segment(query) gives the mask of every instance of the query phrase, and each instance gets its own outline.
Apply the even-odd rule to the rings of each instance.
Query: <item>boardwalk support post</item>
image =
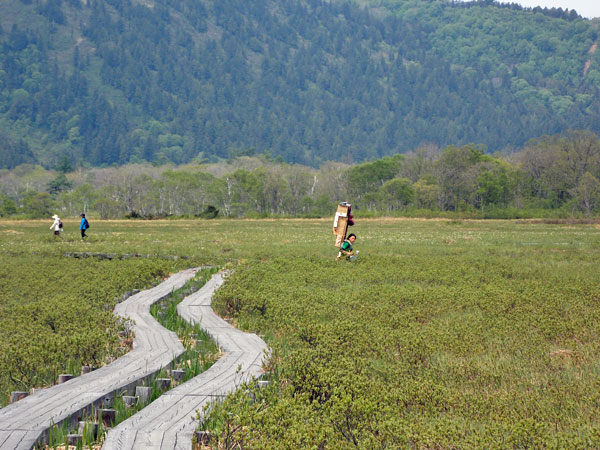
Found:
[[[180,369],[176,369],[171,371],[171,375],[174,381],[178,382],[182,380],[186,371]]]
[[[195,433],[196,441],[198,445],[207,445],[210,443],[211,437],[211,433],[208,431],[200,430],[202,431],[196,431]]]
[[[129,408],[133,407],[137,403],[138,397],[134,396],[123,396],[122,398],[125,406]]]
[[[135,396],[139,398],[140,403],[145,403],[151,398],[152,394],[152,387],[142,386],[136,386],[135,395]]]
[[[169,378],[157,378],[156,381],[158,389],[162,390],[160,391],[165,391],[169,389],[171,385],[171,379]]]
[[[85,436],[88,442],[93,442],[97,441],[98,437],[98,424],[93,422],[79,421],[78,434]]]
[[[103,425],[108,427],[113,426],[116,420],[116,410],[112,409],[102,409],[98,410],[98,421],[101,421]]]
[[[11,404],[16,402],[28,396],[29,394],[28,392],[22,391],[14,391],[12,392],[11,393],[10,402]]]
[[[66,438],[66,442],[68,446],[79,446],[81,445],[83,436],[80,434],[68,434]]]
[[[58,377],[58,384],[61,384],[74,378],[74,375],[72,374],[60,374]]]

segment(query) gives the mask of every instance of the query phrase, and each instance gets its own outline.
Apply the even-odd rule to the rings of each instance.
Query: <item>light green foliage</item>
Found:
[[[79,373],[83,364],[101,365],[126,350],[120,346],[116,333],[121,325],[112,315],[113,306],[127,291],[146,288],[158,282],[160,278],[184,268],[206,264],[228,264],[249,258],[271,257],[274,252],[298,251],[289,248],[290,236],[287,231],[296,227],[298,222],[285,222],[278,228],[264,227],[264,222],[254,221],[239,222],[218,220],[208,221],[150,221],[140,222],[91,220],[92,227],[85,242],[80,241],[77,220],[65,220],[61,238],[55,238],[49,228],[51,221],[0,221],[0,403],[6,404],[11,391],[54,384],[59,373]],[[89,258],[65,257],[65,253],[91,253]],[[307,254],[315,243],[314,238],[305,244]],[[111,260],[92,256],[97,253],[115,258]]]
[[[600,235],[596,224],[491,221],[364,219],[358,216],[352,229],[358,236],[359,259],[352,263],[336,262],[330,220],[254,220],[94,221],[86,244],[77,239],[74,221],[67,221],[64,241],[54,241],[45,222],[0,221],[0,251],[2,255],[0,329],[20,331],[7,320],[37,298],[42,305],[53,300],[58,317],[75,317],[76,325],[60,323],[63,328],[88,327],[77,345],[67,336],[60,351],[69,351],[105,335],[110,312],[101,308],[123,292],[151,282],[151,275],[205,263],[236,268],[235,273],[217,294],[215,308],[230,315],[238,327],[263,334],[274,353],[268,364],[271,383],[267,389],[244,388],[211,411],[205,422],[226,449],[242,441],[245,448],[497,448],[593,448],[599,441],[597,372],[600,336],[600,295],[598,254]],[[154,254],[156,259],[105,260],[64,258],[64,251]],[[57,342],[48,326],[36,334],[44,342]],[[21,339],[33,354],[42,345],[32,337]],[[190,258],[173,261],[159,258],[173,255]],[[20,327],[27,330],[38,323],[30,319]],[[2,342],[13,342],[2,333]]]
[[[350,191],[353,196],[359,196],[363,193],[371,190],[375,190],[379,188],[387,181],[395,178],[400,170],[403,158],[400,154],[395,157],[387,157],[371,162],[360,164],[349,169],[348,172],[348,182]]]
[[[545,136],[532,142],[519,158],[522,162],[522,170],[529,178],[528,183],[535,196],[545,201],[547,205],[559,205],[591,189],[592,178],[585,176],[586,172],[596,178],[600,175],[600,142],[593,134],[583,131],[572,131],[562,137],[555,136],[551,137]],[[590,202],[584,202],[578,206],[589,214]]]
[[[395,178],[386,182],[378,189],[380,197],[379,201],[381,205],[388,205],[388,210],[391,211],[402,209],[413,202],[414,198],[414,190],[409,180],[405,178]]]
[[[598,400],[596,377],[598,362],[600,284],[597,254],[600,238],[596,226],[570,226],[534,224],[427,221],[381,221],[359,222],[355,229],[361,254],[357,263],[338,263],[319,254],[310,256],[276,258],[242,266],[217,294],[216,307],[246,329],[266,334],[274,353],[272,364],[274,389],[249,403],[239,394],[225,402],[210,420],[215,420],[221,443],[225,437],[227,418],[231,440],[243,440],[246,448],[586,448],[598,439],[600,426],[595,413]]]
[[[0,347],[0,403],[6,404],[11,391],[53,385],[60,373],[79,373],[82,365],[101,366],[128,350],[119,341],[116,333],[123,325],[111,314],[114,307],[125,292],[154,285],[161,278],[182,265],[168,259],[145,259],[109,260],[93,258],[79,259],[63,256],[69,237],[63,241],[55,240],[50,231],[37,228],[29,243],[20,223],[7,228],[3,223],[0,235]],[[59,248],[48,251],[42,250],[46,245]]]
[[[49,217],[51,216],[56,206],[55,202],[52,198],[49,193],[44,192],[28,191],[23,195],[24,205],[24,210],[27,211],[27,215],[34,218]]]
[[[594,210],[600,199],[600,183],[596,177],[589,172],[585,172],[577,188],[576,200],[580,207],[590,216],[593,210]]]
[[[171,384],[169,389],[180,383],[185,382],[205,371],[218,359],[219,350],[217,346],[201,328],[198,324],[192,325],[177,315],[176,306],[187,296],[201,288],[218,270],[217,268],[206,268],[197,273],[195,277],[163,299],[151,306],[151,313],[161,324],[177,334],[185,347],[185,351],[171,364],[170,369],[184,369],[184,374],[181,382]],[[145,401],[136,401],[133,406],[126,405],[123,398],[127,391],[116,392],[112,408],[116,410],[114,426],[126,420],[154,401],[164,393],[164,389],[158,386],[157,379],[170,377],[167,369],[163,368],[148,379],[144,379],[141,383],[152,388],[152,395]],[[64,443],[68,433],[76,433],[75,429],[69,430],[67,422],[49,429],[51,448],[54,443]],[[95,438],[92,433],[83,432],[83,449],[88,445],[99,445],[105,438],[106,431],[100,422],[100,428]],[[93,423],[94,419],[94,411],[89,417],[85,416],[80,419]]]
[[[597,213],[599,205],[595,198],[594,179],[600,179],[600,141],[596,134],[583,130],[572,130],[563,135],[543,136],[530,142],[521,151],[508,155],[486,154],[483,147],[471,144],[460,147],[448,146],[442,149],[428,145],[405,155],[397,155],[351,166],[329,162],[318,169],[275,162],[263,156],[245,156],[215,164],[168,167],[134,164],[118,168],[84,169],[68,174],[46,171],[38,166],[23,164],[11,170],[0,171],[0,194],[6,198],[0,206],[0,214],[45,217],[57,211],[67,218],[83,211],[99,215],[101,219],[122,218],[206,217],[255,218],[278,216],[307,217],[328,216],[338,202],[351,199],[354,211],[372,215],[447,216],[497,218],[591,216]],[[51,187],[57,195],[51,196],[38,190]]]
[[[14,200],[11,199],[5,196],[0,194],[0,217],[10,216],[11,215],[16,214],[17,209]]]
[[[191,324],[178,315],[177,306],[185,297],[199,290],[219,269],[215,267],[201,270],[192,280],[166,298],[152,305],[150,311],[160,324],[177,334],[186,350],[173,364],[173,368],[183,369],[185,373],[182,380],[186,381],[196,376],[210,367],[214,361],[218,359],[219,349],[216,343],[212,341],[207,333],[203,331],[199,324]]]

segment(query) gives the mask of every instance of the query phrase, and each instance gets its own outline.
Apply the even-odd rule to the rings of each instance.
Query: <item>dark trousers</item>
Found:
[[[83,238],[88,236],[85,234],[85,230],[84,229],[80,229],[81,233],[81,237],[83,240]]]

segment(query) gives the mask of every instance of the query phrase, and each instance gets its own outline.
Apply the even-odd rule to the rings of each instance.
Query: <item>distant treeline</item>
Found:
[[[564,10],[560,7],[550,7],[552,8],[538,6],[534,7],[525,7],[517,3],[508,3],[495,0],[474,0],[470,1],[458,0],[446,0],[454,7],[468,8],[489,6],[493,6],[501,8],[506,8],[521,11],[530,11],[547,15],[551,17],[572,21],[581,17],[575,9],[571,9],[565,8]]]
[[[448,215],[492,218],[591,216],[600,211],[600,138],[589,131],[572,131],[564,135],[546,136],[530,142],[522,151],[509,155],[489,155],[476,145],[421,148],[408,154],[390,156],[351,166],[338,163],[326,163],[318,169],[278,162],[264,156],[255,157],[243,156],[223,163],[208,165],[168,166],[136,165],[99,169],[72,168],[65,158],[59,166],[61,171],[48,171],[39,166],[24,164],[10,171],[0,170],[0,215],[44,218],[58,212],[62,216],[74,216],[86,211],[102,218],[229,217],[329,217],[339,201],[347,201],[353,204],[358,216],[379,215],[435,216]]]

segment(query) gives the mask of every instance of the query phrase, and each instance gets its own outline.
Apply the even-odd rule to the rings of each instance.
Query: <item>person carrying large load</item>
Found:
[[[336,237],[335,246],[339,249],[338,256],[338,261],[344,254],[347,258],[356,257],[352,251],[351,243],[356,239],[356,235],[351,235],[353,238],[352,242],[346,239],[346,235],[348,230],[348,226],[354,225],[353,217],[350,204],[346,202],[340,202],[335,215],[333,226],[333,233]],[[345,244],[346,248],[350,244],[350,250],[345,249],[342,253],[342,248]]]

